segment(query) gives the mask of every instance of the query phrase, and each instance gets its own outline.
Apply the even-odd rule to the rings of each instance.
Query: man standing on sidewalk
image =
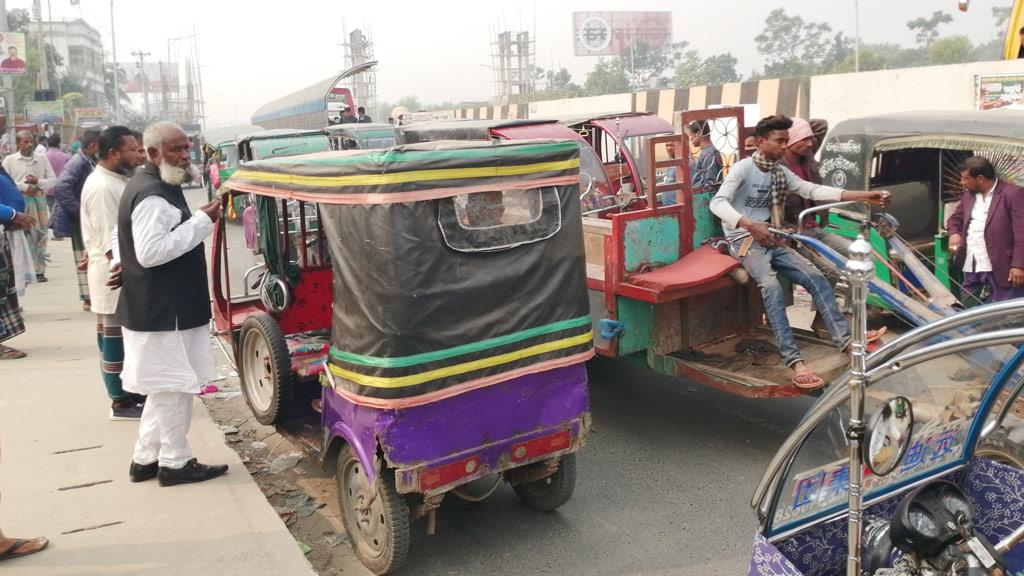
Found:
[[[19,131],[16,135],[17,152],[6,156],[1,164],[14,181],[24,197],[26,205],[25,213],[36,222],[33,229],[25,231],[33,257],[36,276],[39,282],[47,281],[45,274],[48,257],[47,248],[49,231],[48,226],[49,213],[44,193],[55,184],[55,177],[52,168],[44,155],[35,153],[36,142],[31,132]]]
[[[111,401],[110,420],[138,420],[142,412],[141,397],[123,391],[121,376],[124,353],[121,327],[114,317],[119,293],[106,287],[110,262],[113,256],[112,233],[117,224],[118,209],[124,189],[135,166],[136,143],[131,130],[123,126],[112,126],[101,133],[98,142],[99,164],[85,181],[82,192],[80,225],[83,242],[88,254],[88,287],[92,297],[91,305],[97,320],[97,340],[101,357],[100,366],[107,393]]]
[[[966,193],[962,194],[960,203],[946,225],[950,233],[949,246],[964,273],[963,287],[965,292],[962,299],[967,306],[1024,297],[1024,189],[997,178],[993,165],[985,158],[974,156],[965,160],[961,168],[960,181]]]
[[[47,141],[47,149],[46,156],[54,171],[55,176],[59,179],[65,166],[71,157],[61,150],[61,135],[55,132],[54,134],[50,135]],[[49,210],[53,213],[55,201],[52,189],[47,191],[46,197]],[[55,240],[60,238],[55,236]]]
[[[56,237],[71,237],[73,253],[78,279],[79,297],[84,310],[90,310],[90,295],[87,271],[88,259],[87,251],[83,242],[80,218],[82,191],[85,181],[94,169],[97,161],[96,156],[98,148],[99,130],[86,130],[81,137],[81,148],[68,162],[53,189],[57,207],[51,218],[51,226]]]
[[[111,285],[122,285],[115,316],[123,329],[125,359],[122,374],[124,390],[147,395],[129,473],[133,483],[158,476],[162,486],[205,481],[226,473],[227,465],[211,466],[198,463],[192,455],[187,439],[195,394],[215,377],[208,324],[211,317],[209,288],[203,239],[211,233],[222,212],[219,199],[204,205],[192,215],[180,185],[199,179],[198,171],[190,164],[189,139],[179,125],[169,122],[158,122],[148,127],[143,135],[148,161],[128,183],[119,207]]]

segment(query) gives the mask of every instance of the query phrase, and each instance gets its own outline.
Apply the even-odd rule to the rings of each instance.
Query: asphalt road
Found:
[[[552,514],[539,513],[522,505],[507,484],[482,503],[468,503],[450,495],[437,513],[436,535],[427,537],[423,519],[413,524],[413,542],[402,575],[578,574],[587,576],[641,574],[732,576],[746,573],[756,523],[749,503],[754,487],[775,451],[813,402],[812,398],[757,400],[747,399],[615,361],[600,359],[591,362],[589,372],[594,432],[578,457],[578,480],[573,500]],[[343,546],[333,549],[343,573],[365,573],[349,548]],[[238,223],[232,225],[232,254],[246,254]],[[200,204],[205,197],[192,190],[186,192],[192,204]],[[333,492],[333,482],[324,479],[325,489]]]
[[[809,398],[778,400],[748,400],[616,362],[598,359],[590,368],[591,395],[595,432],[578,457],[578,479],[574,499],[553,514],[538,513],[522,505],[507,485],[481,504],[470,504],[450,496],[438,512],[437,535],[426,537],[423,522],[414,525],[412,548],[404,575],[548,574],[620,575],[625,574],[677,574],[709,576],[745,574],[756,523],[748,502],[754,487],[772,455],[812,402]]]

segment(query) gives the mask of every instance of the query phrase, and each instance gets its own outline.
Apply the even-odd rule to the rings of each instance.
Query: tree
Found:
[[[576,97],[582,94],[583,90],[580,86],[572,82],[572,76],[564,66],[557,71],[551,70],[544,71],[543,76],[544,89],[537,92],[537,96],[544,99],[552,99],[571,98]]]
[[[778,77],[811,75],[822,71],[823,63],[830,60],[834,60],[836,52],[833,39],[829,38],[833,30],[826,22],[807,22],[797,15],[788,15],[783,8],[777,8],[770,13],[765,22],[765,29],[755,37],[756,45],[765,62],[764,75],[771,77]]]
[[[631,90],[643,90],[654,87],[659,87],[667,85],[668,79],[664,77],[665,72],[674,66],[675,54],[674,47],[664,50],[656,48],[641,40],[636,42],[620,56],[620,68],[625,70]]]
[[[860,71],[885,70],[928,65],[927,52],[922,48],[906,48],[892,43],[881,43],[879,44],[861,44],[860,49]],[[853,51],[832,69],[832,73],[848,73],[855,71],[855,63]]]
[[[423,110],[423,108],[420,101],[416,95],[406,95],[399,99],[397,106],[403,106],[411,112],[415,112]]]
[[[995,26],[1000,29],[1004,27],[1010,16],[1012,7],[1010,6],[997,6],[991,8],[992,16],[996,21]]]
[[[930,63],[935,65],[963,63],[972,61],[974,59],[975,49],[970,39],[965,36],[959,35],[935,39],[928,47],[928,59]]]
[[[677,59],[672,84],[678,88],[686,88],[691,86],[714,85],[740,81],[741,77],[736,70],[737,59],[729,53],[718,54],[702,59],[697,51],[692,50],[682,50]]]
[[[28,9],[13,9],[8,11],[8,31],[15,32],[27,33],[31,17]]]
[[[584,92],[588,95],[598,95],[630,92],[630,81],[622,65],[621,58],[608,59],[601,58],[592,70],[588,73],[584,88]]]
[[[919,17],[907,22],[907,27],[916,33],[916,40],[919,45],[926,47],[930,46],[939,36],[939,27],[943,24],[951,23],[953,19],[950,14],[940,11],[934,11],[930,17]]]
[[[131,100],[124,88],[128,80],[126,71],[118,67],[117,71],[118,89],[117,97],[115,99],[115,75],[114,68],[112,63],[104,63],[104,90],[106,101],[113,110],[115,106],[115,100],[120,100],[122,112],[130,107]]]

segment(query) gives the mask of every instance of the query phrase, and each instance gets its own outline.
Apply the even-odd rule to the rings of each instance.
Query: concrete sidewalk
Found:
[[[315,574],[290,534],[197,398],[189,441],[201,462],[230,464],[228,476],[201,484],[161,488],[155,480],[139,484],[129,483],[128,468],[138,423],[108,421],[109,402],[99,374],[94,315],[81,311],[69,241],[49,243],[52,256],[48,283],[31,285],[22,300],[28,332],[6,343],[29,353],[28,358],[0,362],[0,525],[9,537],[47,536],[52,541],[48,550],[30,557],[0,562],[0,573],[30,576],[140,574],[206,575],[298,575]]]

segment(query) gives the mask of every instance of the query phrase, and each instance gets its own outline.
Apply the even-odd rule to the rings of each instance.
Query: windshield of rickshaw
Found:
[[[999,403],[999,391],[1010,388],[1024,375],[1020,368],[1021,353],[1014,346],[1002,345],[949,354],[895,371],[866,387],[865,413],[868,417],[894,396],[904,396],[912,401],[914,421],[909,447],[896,469],[886,477],[873,476],[865,467],[864,495],[867,501],[876,501],[909,484],[942,474],[964,463],[969,458],[981,424],[991,411],[991,402]],[[821,519],[845,512],[848,500],[849,446],[845,432],[849,418],[849,390],[844,389],[839,407],[819,417],[815,426],[803,440],[777,486],[769,513],[768,535],[793,532]],[[939,336],[909,349],[914,350],[924,346],[997,329],[1020,328],[1024,321],[1000,319]],[[829,392],[819,402],[833,402],[837,394]]]
[[[651,138],[659,136],[671,135],[672,131],[664,131],[655,133],[639,135],[631,135],[623,138],[623,148],[626,152],[633,160],[635,165],[641,172],[640,177],[645,184],[647,175],[644,171],[648,165],[648,142]]]
[[[328,137],[321,133],[300,136],[265,139],[266,140],[253,139],[249,143],[252,154],[252,160],[256,160],[279,156],[289,156],[330,150],[330,145]]]

